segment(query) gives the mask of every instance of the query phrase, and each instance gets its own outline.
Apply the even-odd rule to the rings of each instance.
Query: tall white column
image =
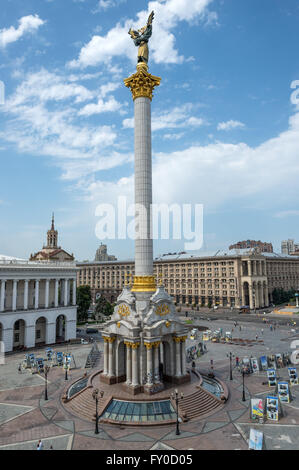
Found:
[[[26,279],[24,282],[24,310],[27,310],[28,308],[28,296],[29,284],[29,280]]]
[[[154,346],[154,381],[155,383],[159,383],[160,382],[159,371],[159,349],[160,343],[156,343]]]
[[[109,342],[109,371],[108,375],[111,377],[115,376],[115,371],[114,356],[113,351],[114,353],[114,338],[111,338]]]
[[[46,279],[45,284],[45,308],[48,308],[49,306],[49,286],[50,280],[48,279]]]
[[[104,371],[104,375],[106,375],[108,374],[109,356],[109,344],[107,340],[104,340]]]
[[[39,279],[35,280],[35,307],[33,308],[38,309],[39,305],[39,280],[37,280]]]
[[[138,364],[138,345],[136,344],[132,344],[132,386],[138,386],[139,384]]]
[[[5,308],[5,295],[6,281],[7,280],[3,279],[1,281],[1,285],[0,302],[0,311],[3,312]]]
[[[59,285],[59,279],[55,279],[55,294],[54,305],[57,309],[58,305],[58,301]]]
[[[181,377],[182,373],[181,372],[181,351],[180,342],[179,338],[176,338],[175,342],[176,348],[176,377]]]
[[[186,344],[184,339],[181,344],[181,351],[182,369],[182,374],[184,377],[187,373],[186,368]]]
[[[135,130],[135,196],[136,212],[135,217],[136,223],[136,227],[139,231],[139,237],[135,241],[135,276],[153,276],[153,241],[150,234],[151,220],[151,214],[150,209],[152,201],[152,161],[151,138],[151,102],[149,98],[141,97],[134,100]]]
[[[147,382],[146,380],[147,385],[153,385],[153,363],[152,359],[153,355],[153,346],[152,344],[148,344],[146,345],[147,351]]]
[[[75,307],[76,303],[76,278],[74,278],[73,281],[73,288],[72,303]]]
[[[132,349],[128,342],[127,344],[126,342],[126,381],[127,385],[130,385],[132,382]]]
[[[65,279],[64,282],[64,306],[67,306],[68,304],[68,279]]]
[[[12,310],[15,311],[16,311],[17,305],[17,292],[18,280],[14,279],[13,282],[13,289],[12,306]]]

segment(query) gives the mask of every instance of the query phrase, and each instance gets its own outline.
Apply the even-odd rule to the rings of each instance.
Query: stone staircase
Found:
[[[182,416],[183,420],[189,420],[193,418],[198,418],[212,413],[218,410],[223,406],[223,402],[205,389],[198,385],[197,390],[190,394],[184,397],[179,403],[179,414]]]
[[[98,349],[97,343],[95,342],[94,342],[91,349],[90,353],[88,355],[85,366],[86,370],[88,368],[93,368],[97,366],[99,362],[101,356],[101,352]]]
[[[92,396],[92,393],[94,389],[93,387],[89,387],[81,393],[64,405],[67,410],[71,413],[89,421],[95,421],[95,417],[96,405],[95,401]],[[98,397],[98,412],[99,416],[100,416],[110,400],[110,396],[108,400],[104,397],[102,398]]]

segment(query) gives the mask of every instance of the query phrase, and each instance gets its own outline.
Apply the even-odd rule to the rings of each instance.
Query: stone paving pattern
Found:
[[[90,349],[90,345],[75,345],[68,348],[76,358],[77,368],[70,371],[68,383],[65,380],[64,371],[56,367],[49,372],[48,401],[44,401],[44,378],[26,371],[18,373],[17,367],[24,357],[23,353],[7,356],[5,365],[0,366],[0,450],[35,449],[39,439],[43,440],[45,450],[51,447],[57,450],[100,450],[171,449],[186,450],[191,449],[198,450],[246,450],[250,428],[261,429],[264,433],[266,449],[299,449],[299,386],[292,387],[293,399],[291,403],[283,405],[284,415],[278,423],[267,422],[262,425],[250,422],[249,397],[264,397],[272,390],[261,383],[267,380],[264,372],[245,377],[246,393],[246,401],[242,402],[242,378],[237,370],[233,369],[233,381],[229,381],[229,362],[226,356],[230,351],[241,358],[245,356],[256,356],[290,350],[290,339],[299,338],[297,333],[291,332],[289,327],[281,327],[274,332],[270,332],[269,327],[261,324],[243,322],[241,333],[238,327],[234,329],[233,337],[252,339],[252,346],[207,343],[208,352],[196,361],[197,368],[204,373],[209,370],[210,358],[214,360],[214,374],[225,382],[230,390],[230,396],[225,406],[206,418],[193,420],[180,424],[181,434],[177,437],[174,425],[142,427],[119,425],[99,424],[100,431],[99,435],[94,435],[94,424],[71,414],[61,402],[61,397],[66,387],[83,375],[85,361]],[[212,322],[200,321],[200,325],[206,325],[214,329],[222,327],[224,331],[232,330],[233,322],[218,320]],[[287,378],[287,368],[277,370],[281,378]],[[99,342],[99,348],[102,349],[103,343]],[[260,337],[255,341],[256,333]],[[45,355],[40,351],[39,356]],[[263,335],[260,328],[264,329]]]

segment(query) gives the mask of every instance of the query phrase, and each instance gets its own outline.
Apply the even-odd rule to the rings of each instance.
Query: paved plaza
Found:
[[[242,378],[237,369],[233,369],[233,380],[229,381],[229,360],[226,355],[231,352],[238,358],[290,351],[290,341],[299,337],[299,333],[286,326],[281,326],[274,331],[270,331],[269,326],[264,324],[241,321],[233,332],[233,339],[240,338],[252,340],[245,346],[207,342],[207,353],[196,360],[196,367],[201,372],[208,372],[211,358],[213,359],[215,375],[229,386],[230,394],[227,403],[218,411],[201,419],[192,419],[180,425],[181,435],[175,435],[175,425],[145,426],[130,426],[99,423],[99,435],[94,435],[94,424],[80,417],[73,415],[61,400],[62,395],[72,382],[83,376],[85,363],[92,345],[76,345],[68,346],[68,351],[74,355],[76,367],[70,371],[68,382],[62,369],[55,367],[50,370],[48,380],[48,401],[44,400],[45,381],[43,377],[26,370],[18,373],[18,365],[24,357],[24,353],[13,354],[6,358],[6,364],[0,366],[0,449],[18,450],[25,449],[35,449],[39,438],[44,442],[44,449],[65,450],[101,450],[138,450],[160,449],[195,450],[247,450],[250,428],[263,430],[266,449],[299,449],[299,386],[292,387],[293,400],[288,404],[283,404],[283,416],[278,423],[268,421],[264,424],[253,424],[250,419],[250,397],[265,397],[272,392],[266,383],[266,373],[262,372],[245,377],[246,402],[242,402]],[[221,328],[225,331],[231,331],[234,326],[233,322],[219,320],[211,321],[201,320],[197,323],[213,330]],[[287,379],[287,368],[276,370],[280,379]],[[99,350],[103,351],[103,341],[98,341]],[[54,347],[55,350],[66,351],[66,347]],[[44,356],[44,350],[39,350],[36,356]],[[88,375],[94,373],[97,369],[88,369]],[[102,368],[102,362],[96,368]],[[187,348],[192,343],[188,340]]]

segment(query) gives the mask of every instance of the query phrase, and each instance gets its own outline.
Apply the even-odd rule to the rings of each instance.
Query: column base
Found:
[[[189,373],[185,374],[187,375],[176,377],[178,376],[166,376],[168,375],[163,376],[163,380],[170,383],[179,385],[182,384],[187,383],[191,381],[191,377]]]
[[[149,385],[144,385],[143,390],[144,393],[150,395],[154,395],[152,394],[158,393],[164,390],[164,384],[160,382],[160,383],[153,384]]]
[[[121,386],[124,391],[133,396],[143,392],[143,387],[140,385],[132,386],[134,385],[129,385],[125,382],[124,384],[123,382]]]
[[[100,376],[100,381],[109,385],[112,385],[117,383],[121,383],[126,381],[126,377],[125,375],[119,376],[110,376],[103,373],[101,373]]]

